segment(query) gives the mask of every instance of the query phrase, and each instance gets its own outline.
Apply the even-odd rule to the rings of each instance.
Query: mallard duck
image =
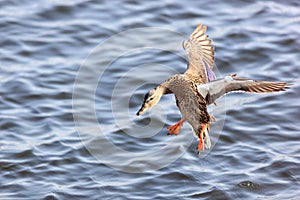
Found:
[[[214,117],[207,112],[207,105],[215,102],[220,97],[230,92],[237,91],[260,93],[282,91],[289,86],[286,82],[277,82],[259,81],[243,78],[238,78],[236,74],[229,75],[224,78],[217,79],[213,71],[212,71],[214,64],[214,48],[211,44],[212,42],[206,34],[206,26],[199,24],[187,40],[183,41],[183,46],[186,51],[188,58],[188,67],[184,74],[177,74],[172,76],[162,83],[150,91],[145,95],[143,103],[136,115],[141,115],[152,106],[156,105],[164,94],[169,94],[173,93],[175,95],[176,103],[183,117],[180,121],[168,128],[170,135],[177,135],[180,131],[181,126],[186,121],[192,126],[195,136],[199,138],[198,149],[198,153],[204,150],[204,147],[208,149],[211,147],[211,142],[209,136],[210,123],[214,122]]]

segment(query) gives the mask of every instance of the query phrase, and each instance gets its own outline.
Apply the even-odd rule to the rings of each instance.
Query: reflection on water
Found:
[[[54,199],[85,198],[105,199],[118,198],[140,199],[146,196],[161,199],[177,198],[182,199],[204,198],[209,199],[296,199],[299,195],[299,132],[298,120],[299,68],[296,62],[300,59],[299,48],[299,2],[258,1],[254,3],[238,0],[233,2],[173,1],[103,1],[98,3],[84,0],[38,2],[30,0],[25,2],[13,1],[2,1],[0,15],[1,32],[0,67],[1,136],[0,145],[1,188],[0,193],[1,199]],[[208,26],[208,32],[216,48],[216,65],[221,75],[236,73],[245,77],[275,81],[294,81],[294,87],[285,92],[264,95],[232,94],[220,100],[217,107],[211,105],[210,112],[219,120],[212,126],[211,135],[214,146],[211,151],[207,151],[199,158],[196,153],[197,140],[193,140],[191,128],[186,124],[178,137],[167,136],[166,127],[176,122],[180,116],[173,97],[168,95],[144,117],[135,116],[145,93],[174,73],[183,73],[187,62],[180,42],[201,22]],[[124,35],[116,33],[130,31],[134,28],[145,28],[154,32],[134,32]],[[106,144],[112,144],[118,148],[113,149]]]

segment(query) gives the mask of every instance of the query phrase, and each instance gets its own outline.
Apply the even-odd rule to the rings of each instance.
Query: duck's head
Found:
[[[161,98],[164,93],[165,90],[164,89],[162,86],[159,86],[151,90],[145,95],[143,103],[141,107],[137,113],[136,114],[137,116],[141,115],[151,107],[157,104]]]

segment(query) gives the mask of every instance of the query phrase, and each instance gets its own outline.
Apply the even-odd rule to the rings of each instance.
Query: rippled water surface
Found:
[[[129,0],[107,1],[69,0],[65,1],[5,0],[0,2],[0,83],[0,123],[1,131],[0,150],[0,199],[200,199],[298,199],[300,195],[299,101],[300,19],[300,5],[299,1],[205,1],[133,1]],[[293,88],[277,94],[231,94],[220,100],[217,105],[208,108],[218,121],[211,126],[212,149],[204,152],[198,157],[196,151],[197,142],[193,137],[191,128],[186,123],[178,136],[168,136],[166,128],[181,118],[172,96],[165,96],[160,103],[144,116],[139,117],[135,115],[147,91],[173,74],[184,72],[186,65],[185,56],[181,43],[201,21],[208,26],[208,32],[216,49],[216,72],[220,77],[234,72],[248,78],[294,82]]]

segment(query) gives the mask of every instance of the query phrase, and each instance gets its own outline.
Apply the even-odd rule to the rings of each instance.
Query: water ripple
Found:
[[[222,2],[214,0],[209,2],[201,1],[107,1],[96,2],[87,0],[61,1],[6,0],[1,2],[0,19],[0,61],[0,116],[1,138],[0,143],[1,199],[143,199],[147,198],[162,199],[297,199],[299,195],[299,152],[299,78],[300,70],[298,66],[299,54],[300,13],[299,1],[278,2],[274,1],[244,1]],[[212,125],[211,134],[213,149],[199,157],[196,153],[197,140],[191,141],[193,131],[185,124],[179,136],[173,137],[167,135],[166,127],[176,122],[180,117],[173,97],[163,98],[157,108],[143,118],[136,118],[135,114],[146,92],[175,72],[184,72],[186,66],[180,38],[169,34],[163,35],[155,33],[147,36],[153,44],[161,44],[168,39],[176,53],[160,49],[146,49],[142,34],[119,38],[100,54],[96,52],[83,81],[82,93],[77,96],[79,100],[86,101],[91,79],[90,74],[95,74],[100,67],[109,64],[112,57],[119,56],[108,68],[95,91],[95,116],[105,129],[106,141],[98,134],[83,135],[76,129],[72,104],[73,91],[77,73],[84,60],[95,47],[115,34],[132,28],[161,27],[188,35],[200,21],[208,26],[208,32],[216,48],[216,64],[222,76],[233,73],[249,78],[291,82],[295,85],[286,92],[262,95],[232,94],[220,100],[217,107],[209,108],[219,121]],[[113,91],[120,79],[125,80],[128,87],[123,87],[123,94],[119,93],[119,98],[124,99],[130,96],[128,106],[121,106],[115,112],[122,122],[131,119],[129,123],[118,123],[111,112]],[[90,144],[98,151],[109,141],[132,154],[126,154],[126,159],[119,159],[125,153],[106,149],[103,159],[95,158],[85,145]],[[156,150],[157,156],[143,156],[149,163],[138,163],[133,153],[150,152]],[[117,171],[104,164],[110,158],[125,171]],[[166,155],[161,162],[171,160],[170,164],[157,170],[157,157]],[[137,77],[127,72],[136,67],[147,66]],[[120,50],[134,46],[135,42],[139,44],[133,51],[118,56]],[[137,164],[147,173],[129,173]],[[78,108],[78,112],[89,122],[92,116],[87,116],[83,108]],[[134,132],[136,126],[148,127],[147,131]],[[220,135],[217,129],[224,118],[225,122]],[[154,131],[154,125],[161,125],[160,131]],[[178,159],[172,160],[175,155],[180,155]],[[165,116],[159,115],[164,110]],[[167,146],[164,151],[157,151]]]

